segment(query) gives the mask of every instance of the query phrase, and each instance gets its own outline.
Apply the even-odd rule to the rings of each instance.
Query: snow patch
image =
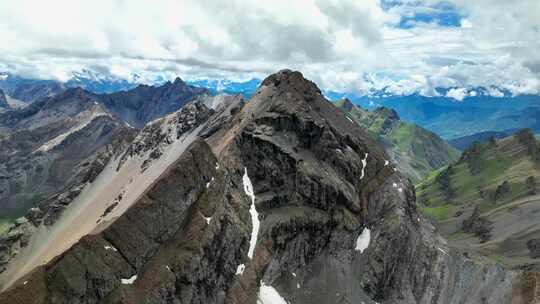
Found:
[[[114,246],[110,246],[106,245],[104,247],[105,250],[111,250],[116,252],[118,251]]]
[[[361,170],[361,174],[360,179],[362,179],[364,177],[365,173],[365,169],[367,165],[367,163],[368,153],[366,153],[364,159],[362,159],[362,164],[363,166]]]
[[[251,216],[252,222],[252,230],[248,255],[249,258],[252,259],[257,241],[260,224],[258,217],[258,213],[255,206],[255,197],[252,184],[247,172],[247,168],[245,168],[245,173],[243,177],[243,182],[245,194],[250,197],[252,202],[249,211]]]
[[[296,277],[296,274],[294,272],[292,273],[293,277]]]
[[[297,283],[296,287],[297,285],[297,289],[301,289],[299,288],[301,287],[299,283]]]
[[[216,161],[215,168],[217,171],[220,167],[218,163]]]
[[[165,267],[167,270],[172,272],[171,268],[169,267],[171,266],[166,265]]]
[[[137,278],[137,275],[133,275],[131,278],[127,279],[121,279],[121,283],[126,285],[130,285],[134,283]]]
[[[25,281],[24,280],[23,285],[26,285],[28,282],[29,281]]]
[[[212,219],[212,217],[205,217],[203,214],[203,217],[208,225],[209,223],[210,225],[210,223]]]
[[[206,184],[206,188],[210,188],[209,187],[214,180],[214,177],[212,177],[210,181]]]
[[[447,255],[449,254],[441,248],[439,247],[436,248],[444,254]]]
[[[352,119],[349,117],[346,118],[351,122],[354,123]]]
[[[261,286],[259,290],[258,301],[257,299],[257,304],[288,304],[272,286],[269,286],[265,285],[261,280]]]
[[[242,275],[245,269],[245,264],[242,264],[238,265],[238,266],[235,274],[238,275]]]
[[[370,229],[366,228],[364,228],[361,234],[357,238],[355,250],[360,252],[361,253],[369,246],[370,242]]]
[[[389,165],[389,161],[387,160],[385,160],[384,166],[385,166]]]

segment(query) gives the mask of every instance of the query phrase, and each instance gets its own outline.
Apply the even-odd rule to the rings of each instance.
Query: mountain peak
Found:
[[[346,111],[350,111],[354,108],[354,104],[347,98],[343,98],[342,101],[342,106]]]
[[[182,86],[186,85],[184,81],[179,77],[176,77],[173,83],[173,85],[182,85]]]
[[[55,99],[61,99],[71,97],[81,97],[81,98],[90,94],[92,94],[91,93],[80,87],[73,87],[75,88],[70,88],[66,90],[62,93],[57,95],[56,97],[58,97]]]
[[[379,107],[375,109],[374,112],[383,116],[388,119],[393,120],[400,120],[400,118],[397,112],[393,109],[385,107]]]
[[[317,85],[303,76],[301,72],[297,71],[293,71],[288,69],[284,69],[267,77],[261,84],[261,86],[266,86],[275,87],[279,91],[296,91],[301,94],[305,96],[320,95],[321,92]]]

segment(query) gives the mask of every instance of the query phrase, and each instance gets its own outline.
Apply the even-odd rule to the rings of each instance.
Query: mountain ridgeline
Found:
[[[335,102],[337,106],[347,113],[348,118],[351,119],[367,130],[369,134],[383,146],[390,157],[390,161],[396,164],[397,168],[406,176],[417,182],[421,180],[433,171],[456,161],[459,157],[460,152],[450,145],[435,134],[418,126],[401,121],[398,115],[394,110],[382,107],[378,108],[371,112],[363,109],[346,99]]]
[[[425,220],[417,210],[413,185],[389,162],[389,156],[372,136],[324,97],[318,87],[298,72],[283,70],[266,78],[247,103],[242,96],[223,96],[195,98],[176,111],[146,123],[131,141],[111,156],[95,174],[92,183],[84,183],[55,221],[47,225],[28,214],[17,221],[3,238],[0,303],[199,303],[272,304],[279,303],[312,304],[335,303],[535,303],[537,282],[527,280],[534,272],[506,268],[494,262],[468,258],[450,248],[429,221]]]

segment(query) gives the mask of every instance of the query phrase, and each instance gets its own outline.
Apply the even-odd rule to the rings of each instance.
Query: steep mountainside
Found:
[[[477,252],[514,265],[537,263],[538,249],[534,245],[540,237],[540,218],[536,215],[540,210],[539,182],[540,178],[540,146],[530,131],[525,129],[512,136],[482,144],[477,143],[463,153],[459,161],[435,173],[417,187],[420,204],[426,213],[430,214],[439,220],[438,225],[443,233],[448,236],[456,247],[466,248],[469,252]]]
[[[222,98],[219,103],[194,101],[177,112],[148,124],[121,157],[113,159],[91,185],[87,186],[48,231],[38,226],[23,250],[9,262],[0,277],[4,290],[0,296],[0,303],[289,303],[301,304],[346,303],[532,303],[536,284],[521,284],[521,271],[508,271],[494,263],[466,258],[448,249],[444,241],[416,211],[414,189],[386,160],[386,154],[367,133],[323,97],[319,89],[298,72],[285,70],[266,78],[248,104],[238,97]],[[211,110],[205,104],[216,105]]]
[[[363,109],[353,104],[347,99],[336,101],[336,105],[347,113],[349,118],[367,130],[371,136],[381,143],[390,157],[391,162],[395,163],[399,171],[416,182],[421,180],[433,171],[456,161],[459,157],[459,152],[435,134],[429,131],[415,125],[406,123],[400,120],[398,115],[394,110],[382,107],[378,108],[371,112]]]

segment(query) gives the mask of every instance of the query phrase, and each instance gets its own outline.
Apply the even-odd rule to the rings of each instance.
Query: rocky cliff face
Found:
[[[529,303],[514,283],[516,274],[494,264],[470,260],[450,250],[431,225],[422,218],[416,210],[414,188],[386,160],[388,156],[367,133],[324,98],[315,84],[307,80],[298,72],[284,70],[265,79],[253,98],[245,105],[241,98],[225,99],[204,122],[195,124],[187,131],[204,137],[193,141],[125,211],[108,220],[105,225],[83,237],[65,252],[32,271],[25,274],[0,295],[0,303],[309,303],[510,303]],[[156,169],[156,164],[176,150],[163,145],[162,152],[148,167],[146,173]],[[150,151],[129,155],[129,160],[145,159]],[[191,137],[173,138],[168,145],[172,147]],[[172,126],[173,131],[179,128],[168,117],[160,126]],[[117,209],[127,202],[125,198],[118,203]],[[168,136],[156,140],[166,144]],[[536,286],[524,284],[524,291]],[[149,142],[139,137],[138,143]],[[160,131],[145,134],[164,134]]]

